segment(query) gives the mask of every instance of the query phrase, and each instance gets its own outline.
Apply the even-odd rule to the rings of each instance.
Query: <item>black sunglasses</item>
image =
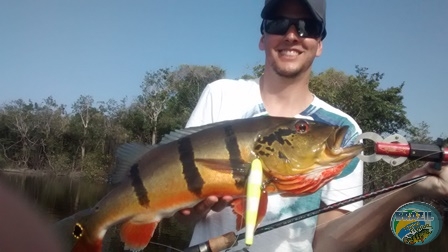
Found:
[[[294,25],[296,29],[299,36],[302,37],[318,38],[322,36],[323,30],[323,24],[315,19],[294,19],[286,18],[280,17],[282,18],[268,19],[264,19],[260,28],[262,34],[265,32],[269,34],[280,35],[285,35],[291,25]]]

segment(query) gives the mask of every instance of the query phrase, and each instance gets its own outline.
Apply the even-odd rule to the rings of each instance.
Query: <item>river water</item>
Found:
[[[105,184],[86,180],[73,179],[66,177],[36,176],[29,176],[17,174],[10,174],[0,173],[0,178],[12,187],[21,192],[35,205],[37,211],[41,211],[49,216],[49,218],[55,222],[71,215],[81,210],[91,207],[106,194],[109,189]],[[176,249],[185,249],[188,245],[188,241],[191,234],[191,228],[180,225],[172,219],[161,222],[155,233],[150,245],[143,251],[176,251]],[[396,239],[392,234],[390,230],[385,230],[383,234],[372,242],[362,250],[362,252],[409,251],[448,251],[448,236],[447,225],[444,225],[442,232],[437,239],[427,245],[421,246],[412,246],[406,245]],[[104,244],[104,251],[123,251],[123,244],[119,241],[118,234],[118,228],[111,228],[106,236]]]

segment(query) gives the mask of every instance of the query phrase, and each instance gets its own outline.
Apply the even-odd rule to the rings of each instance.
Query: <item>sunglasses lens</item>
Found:
[[[265,20],[265,31],[270,34],[281,35],[285,34],[289,28],[290,24],[288,19],[275,19],[273,20]]]
[[[299,22],[301,25],[303,21],[304,27],[305,28],[303,28],[298,25],[299,29],[298,27],[299,35],[301,31],[303,35],[301,36],[308,37],[318,38],[321,34],[321,30],[322,30],[320,22],[319,22],[315,20],[304,20]]]
[[[264,20],[264,31],[269,34],[280,35],[285,35],[291,25],[295,26],[300,37],[311,37],[316,38],[321,36],[322,26],[320,22],[316,20],[312,19],[292,19],[280,18],[282,19]]]

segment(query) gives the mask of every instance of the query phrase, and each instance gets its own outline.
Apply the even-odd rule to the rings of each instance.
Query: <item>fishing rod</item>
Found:
[[[392,135],[384,139],[378,134],[371,132],[367,132],[358,136],[357,141],[365,139],[375,142],[373,154],[368,155],[363,152],[357,157],[364,162],[377,162],[382,160],[393,166],[401,164],[407,160],[415,160],[435,162],[434,168],[440,170],[442,162],[448,162],[448,148],[443,148],[443,142],[441,138],[437,139],[435,144],[424,144],[408,143],[405,138],[398,134]],[[428,175],[422,175],[375,191],[350,198],[339,202],[282,220],[260,227],[254,233],[254,235],[261,234],[286,225],[317,215],[321,214],[361,200],[365,200],[401,188],[411,185],[425,179]],[[224,250],[230,248],[246,237],[246,233],[242,233],[237,235],[233,232],[230,232],[221,236],[215,237],[203,243],[189,247],[183,252],[212,252]]]
[[[277,228],[291,224],[316,215],[340,208],[341,207],[361,200],[365,200],[388,192],[414,184],[426,178],[428,176],[423,175],[381,189],[376,191],[360,195],[313,210],[279,221],[260,227],[253,233],[256,235],[270,231]],[[230,248],[231,246],[236,245],[238,241],[245,239],[246,233],[242,233],[237,235],[233,232],[230,232],[225,235],[213,238],[203,243],[188,248],[183,252],[210,252],[219,251]]]

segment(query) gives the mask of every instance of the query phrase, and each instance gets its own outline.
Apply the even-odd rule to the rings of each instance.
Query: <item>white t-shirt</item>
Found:
[[[207,85],[202,94],[186,126],[189,127],[198,126],[221,121],[252,117],[266,114],[260,94],[259,79],[249,80],[239,80],[221,79]],[[321,200],[327,205],[362,194],[363,172],[363,166],[361,161],[355,157],[339,177],[331,181],[320,190],[313,194],[301,197],[282,197],[278,195],[268,196],[268,206],[266,215],[260,225],[261,226],[319,208]],[[315,216],[310,218],[260,234],[255,236],[253,245],[249,247],[251,251],[312,251],[312,244],[317,218]],[[351,117],[314,96],[314,99],[308,108],[296,116],[307,119],[329,123],[335,125],[348,125],[349,129],[343,145],[351,143],[361,131],[358,125]],[[235,231],[235,215],[229,206],[220,212],[210,211],[207,216],[196,224],[190,245],[195,245],[203,242],[211,238],[219,236],[231,231]],[[340,208],[349,211],[353,211],[362,206],[362,202],[357,202]],[[243,239],[239,244],[238,248],[243,248],[245,245]],[[238,233],[246,231],[242,229]]]

